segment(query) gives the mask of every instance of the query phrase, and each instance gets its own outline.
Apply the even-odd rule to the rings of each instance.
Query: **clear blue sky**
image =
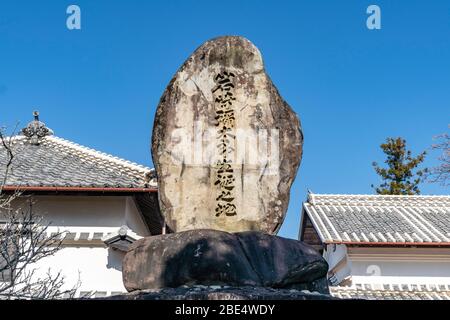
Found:
[[[291,193],[291,200],[287,217],[279,235],[297,238],[301,207],[308,188],[317,193],[373,193],[370,184],[379,182],[371,165],[374,160],[383,161],[383,156],[378,147],[388,136],[403,136],[415,154],[433,144],[432,136],[447,131],[450,115],[450,1],[377,1],[348,0],[318,1],[108,1],[39,1],[1,0],[0,5],[0,124],[12,126],[19,120],[22,126],[30,120],[32,111],[38,108],[42,119],[60,137],[152,167],[149,144],[154,114],[161,94],[177,69],[197,46],[209,39],[221,35],[242,35],[254,42],[262,52],[268,73],[283,96],[300,116],[305,136],[304,157]],[[382,14],[382,29],[370,31],[366,27],[366,8],[371,4],[380,5]],[[66,28],[66,7],[75,3],[81,7],[82,29],[70,31]],[[423,194],[449,194],[448,189],[437,185],[423,184]],[[437,153],[431,153],[426,160],[425,166],[435,166]]]

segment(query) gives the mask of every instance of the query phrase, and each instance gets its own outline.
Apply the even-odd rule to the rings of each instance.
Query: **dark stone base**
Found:
[[[325,295],[329,294],[327,279],[328,264],[318,252],[303,242],[254,231],[231,233],[215,230],[191,230],[170,234],[146,237],[135,242],[127,253],[123,261],[123,279],[125,288],[130,292],[142,290],[151,290],[163,288],[178,288],[184,285],[192,287],[196,285],[211,286],[252,287],[317,291]]]
[[[113,296],[102,299],[113,300],[340,300],[329,295],[316,292],[312,292],[305,290],[302,291],[294,289],[278,289],[263,287],[238,287],[216,286],[207,286],[198,285],[190,287],[186,286],[175,288],[166,288],[160,289],[135,291],[127,294]]]

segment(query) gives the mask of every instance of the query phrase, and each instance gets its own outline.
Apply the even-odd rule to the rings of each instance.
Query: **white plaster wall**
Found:
[[[412,261],[391,261],[386,259],[378,260],[373,259],[366,261],[356,260],[352,260],[351,266],[352,279],[354,283],[380,283],[403,284],[450,284],[450,261],[422,261],[418,260]]]
[[[376,248],[366,247],[368,248],[347,248],[348,264],[353,284],[433,284],[437,285],[442,284],[450,285],[450,249],[446,248]],[[335,253],[329,252],[325,257],[330,261],[336,260],[334,255],[341,256],[342,252],[337,249]]]
[[[336,245],[327,245],[326,250],[324,250],[323,255],[325,259],[329,265],[329,271],[328,276],[330,281],[332,285],[336,285],[344,281],[347,277],[351,275],[351,263],[347,257],[347,247],[344,245]]]
[[[49,268],[53,274],[61,270],[65,278],[65,289],[69,289],[74,287],[80,278],[81,284],[78,293],[83,292],[103,292],[107,295],[116,292],[126,292],[122,280],[122,261],[124,253],[119,251],[102,247],[76,247],[70,246],[62,249],[53,256],[41,260],[36,265],[41,276],[45,274]]]
[[[142,216],[139,211],[133,198],[127,196],[125,206],[125,224],[138,235],[143,237],[151,234]]]
[[[120,196],[63,196],[39,196],[33,198],[35,202],[33,208],[36,213],[45,217],[53,226],[76,227],[119,227],[125,223],[126,197]]]
[[[132,197],[120,196],[36,196],[34,200],[33,210],[38,215],[43,216],[45,220],[52,224],[48,231],[87,232],[91,234],[95,232],[109,233],[118,230],[122,225],[126,225],[134,232],[141,236],[146,236],[150,234],[136,206]],[[107,248],[100,240],[96,241],[76,241],[65,245],[56,255],[41,260],[33,267],[37,269],[37,275],[44,275],[50,268],[53,273],[61,271],[65,278],[66,288],[72,288],[80,278],[81,282],[79,292],[88,291],[96,291],[105,292],[109,295],[114,292],[126,292],[122,280],[122,260],[124,256],[123,252]],[[16,206],[21,205],[17,202]]]
[[[347,247],[344,245],[327,245],[326,249],[323,254],[323,255],[325,259],[328,263],[329,267],[330,270],[334,268],[340,261],[346,257],[347,253]]]

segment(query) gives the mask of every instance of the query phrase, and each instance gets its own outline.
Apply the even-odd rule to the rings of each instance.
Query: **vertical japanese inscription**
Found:
[[[215,215],[218,217],[224,214],[227,216],[232,216],[236,215],[236,206],[234,202],[235,198],[234,194],[235,190],[235,180],[234,171],[232,167],[232,157],[234,149],[233,147],[235,137],[234,133],[235,123],[235,111],[233,107],[233,103],[236,99],[234,96],[234,85],[232,80],[235,76],[233,73],[225,71],[216,75],[215,79],[216,85],[213,90],[215,112],[215,116],[217,131],[217,149],[219,155],[219,159],[216,164],[216,176],[215,185],[220,187],[216,201]]]

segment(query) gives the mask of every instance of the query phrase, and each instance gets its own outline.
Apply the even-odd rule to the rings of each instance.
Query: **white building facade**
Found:
[[[79,295],[92,295],[99,297],[126,292],[122,280],[122,261],[125,251],[106,245],[104,241],[124,226],[128,228],[133,240],[151,235],[138,209],[132,196],[66,196],[62,196],[34,196],[34,210],[50,223],[49,232],[64,232],[65,236],[61,250],[53,256],[41,260],[36,267],[42,274],[48,270],[54,272],[61,271],[65,278],[65,286],[68,290],[80,280]]]
[[[33,213],[41,217],[49,224],[48,233],[63,232],[62,248],[53,256],[42,259],[34,267],[38,276],[48,272],[55,273],[60,272],[65,278],[65,289],[73,288],[79,281],[79,286],[76,296],[89,295],[95,297],[102,297],[126,292],[122,280],[122,261],[129,244],[142,237],[162,233],[163,222],[158,208],[156,182],[153,170],[70,142],[52,135],[51,131],[36,117],[20,135],[11,138],[15,158],[2,191],[4,193],[20,191],[22,196],[13,202],[14,209],[24,207],[31,200]],[[6,154],[0,149],[0,165],[6,163]]]
[[[381,299],[450,299],[450,196],[392,196],[370,195],[332,195],[308,194],[308,201],[304,203],[299,239],[312,245],[321,252],[329,264],[328,275],[331,293],[337,297],[346,298]]]

